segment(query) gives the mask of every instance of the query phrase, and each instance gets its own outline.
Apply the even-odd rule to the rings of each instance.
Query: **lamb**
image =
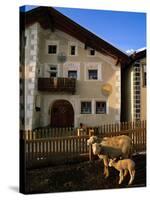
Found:
[[[133,160],[129,159],[125,159],[117,161],[115,160],[117,159],[110,159],[109,164],[110,167],[113,167],[120,172],[119,174],[120,178],[119,180],[119,184],[121,184],[124,178],[127,174],[129,171],[130,177],[130,181],[129,179],[128,185],[132,184],[133,181],[135,177],[135,162]]]
[[[119,135],[121,136],[108,137],[104,137],[101,141],[96,137],[98,136],[91,136],[87,142],[88,145],[93,145],[91,144],[97,143],[98,145],[92,146],[92,150],[97,148],[93,153],[97,154],[101,161],[102,160],[103,160],[104,166],[104,174],[106,179],[109,175],[108,164],[109,166],[109,159],[112,158],[116,157],[129,158],[131,152],[132,142],[131,138],[125,135]],[[104,150],[104,146],[105,147],[105,151],[101,151],[103,150],[102,149]],[[101,150],[99,148],[101,147]],[[98,146],[99,144],[100,146]],[[107,148],[107,152],[106,150]]]

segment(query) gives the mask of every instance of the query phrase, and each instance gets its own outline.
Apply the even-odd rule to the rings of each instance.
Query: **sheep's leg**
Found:
[[[103,164],[104,162],[104,161],[102,157],[102,156],[98,154],[99,159],[99,163],[103,160]],[[105,170],[105,165],[104,168],[104,173],[103,171],[104,175],[104,177],[106,173]]]
[[[135,170],[129,170],[130,175],[130,179],[128,185],[132,184],[133,181],[135,176]]]
[[[105,166],[104,164],[104,175],[106,179],[109,175],[109,173],[108,166]]]
[[[126,168],[124,171],[124,176],[123,174],[124,178],[128,173],[128,170]]]
[[[104,172],[105,178],[108,178],[109,174],[108,166],[104,166]]]
[[[106,179],[109,175],[108,164],[109,166],[109,161],[107,157],[104,157],[103,161],[104,165],[104,175]]]
[[[104,176],[106,176],[107,172],[106,168],[107,168],[104,164]]]
[[[104,176],[106,176],[106,169],[104,165]]]
[[[119,184],[121,184],[123,180],[123,171],[121,170],[119,174],[120,179],[119,180]]]

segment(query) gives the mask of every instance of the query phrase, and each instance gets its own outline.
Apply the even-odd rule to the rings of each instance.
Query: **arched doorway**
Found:
[[[74,111],[72,106],[71,103],[66,100],[56,100],[53,104],[51,110],[51,126],[54,127],[73,127],[74,125]]]

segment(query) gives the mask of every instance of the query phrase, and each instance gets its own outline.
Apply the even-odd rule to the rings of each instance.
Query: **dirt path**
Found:
[[[91,190],[102,189],[121,188],[138,187],[142,187],[146,186],[146,155],[138,155],[133,158],[136,164],[136,173],[134,183],[130,186],[126,186],[129,180],[129,176],[127,176],[121,185],[118,185],[118,178],[119,180],[118,172],[114,169],[110,167],[110,175],[108,179],[105,179],[103,175],[103,165],[97,160],[90,163],[88,161],[75,164],[56,166],[39,169],[29,170],[27,171],[26,188],[26,193],[36,193],[55,192],[76,191]]]

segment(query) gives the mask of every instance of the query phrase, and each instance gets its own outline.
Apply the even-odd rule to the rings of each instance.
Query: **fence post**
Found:
[[[89,132],[89,137],[93,136],[94,134],[94,129],[91,129],[90,127]]]
[[[92,161],[93,159],[93,158],[92,145],[90,143],[89,148],[89,161]]]

